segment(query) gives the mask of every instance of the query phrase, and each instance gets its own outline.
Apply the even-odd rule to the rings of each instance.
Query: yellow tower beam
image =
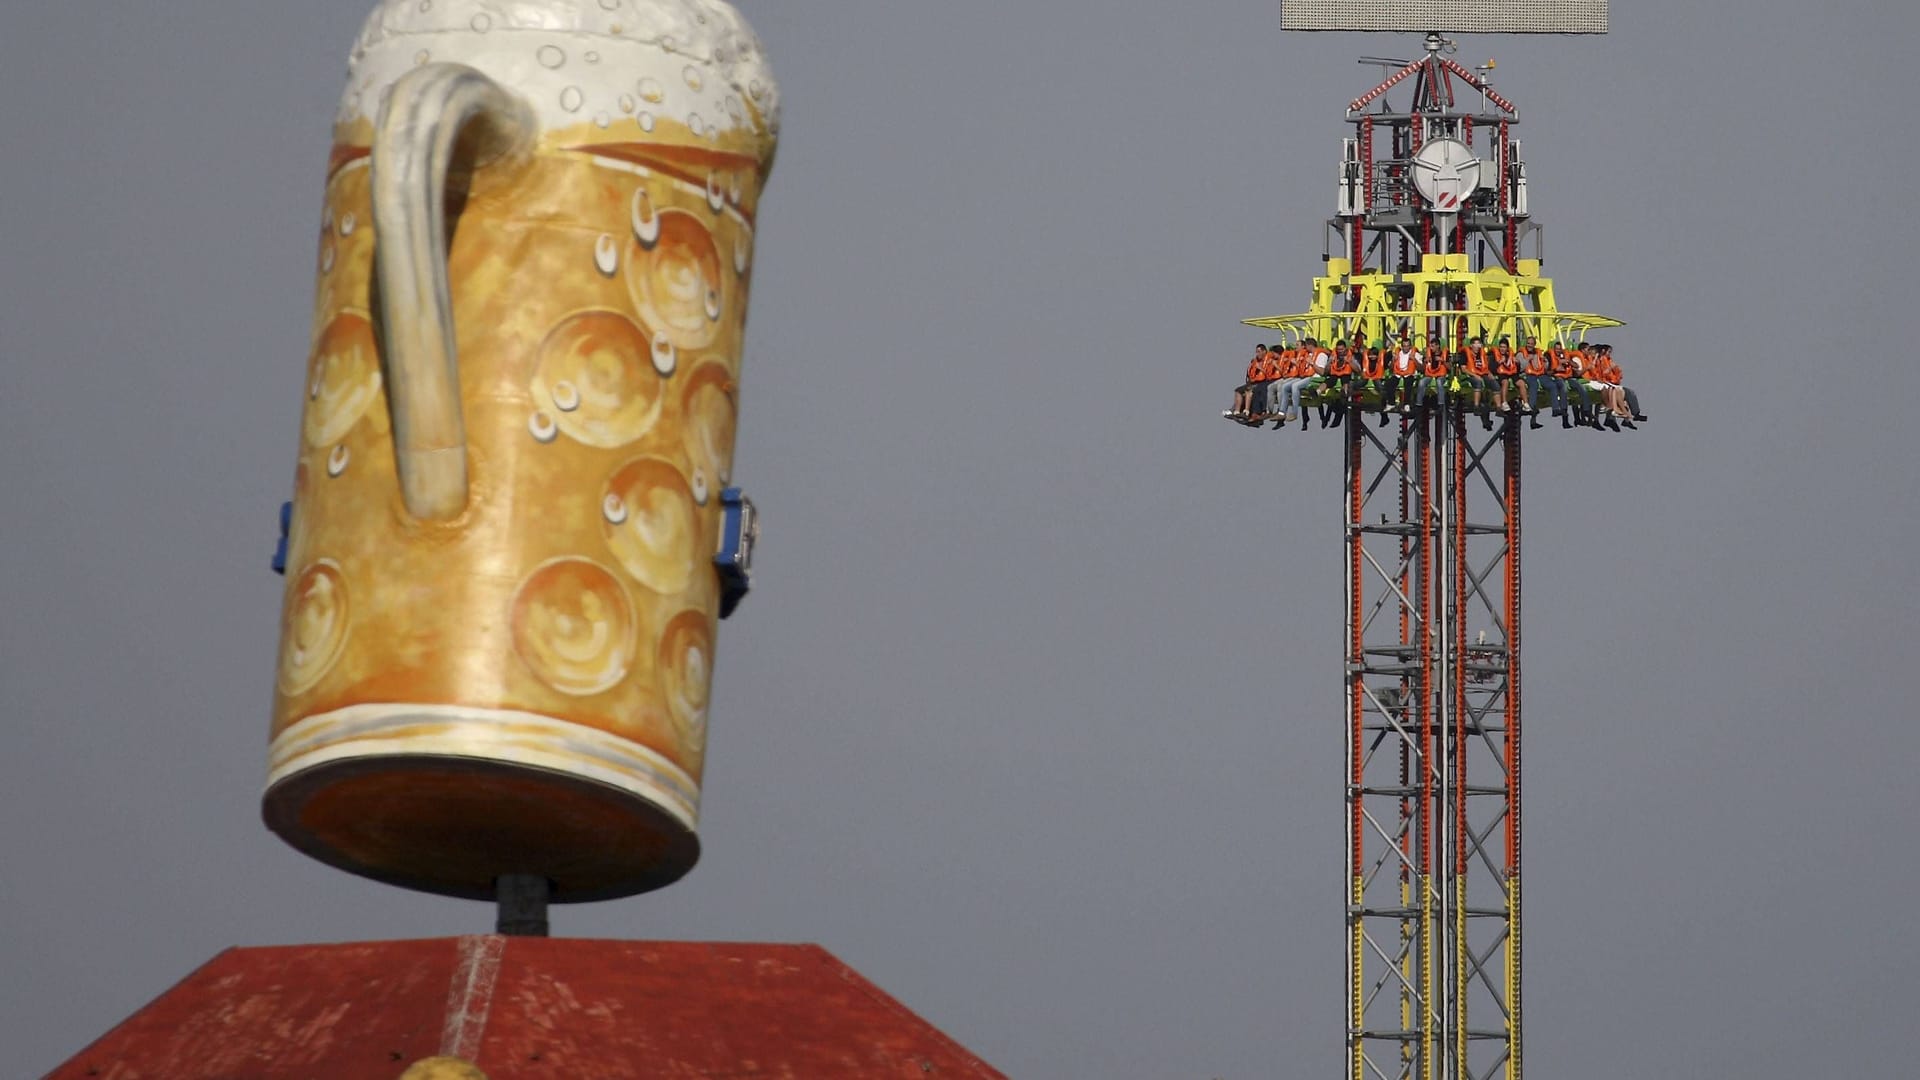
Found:
[[[1290,345],[1310,335],[1323,343],[1346,338],[1377,346],[1407,331],[1422,340],[1430,333],[1448,335],[1457,317],[1465,317],[1467,339],[1483,336],[1492,341],[1504,336],[1541,344],[1575,345],[1584,342],[1589,331],[1625,325],[1621,320],[1595,313],[1559,311],[1551,278],[1540,276],[1538,260],[1520,260],[1518,274],[1496,267],[1472,272],[1466,254],[1427,255],[1419,271],[1388,273],[1362,269],[1356,274],[1346,258],[1329,259],[1326,274],[1315,277],[1308,312],[1244,319],[1246,325],[1279,331]],[[1456,289],[1465,293],[1466,307],[1434,306],[1435,300]],[[1334,310],[1341,296],[1358,297],[1347,310]],[[1465,342],[1447,339],[1448,348]]]

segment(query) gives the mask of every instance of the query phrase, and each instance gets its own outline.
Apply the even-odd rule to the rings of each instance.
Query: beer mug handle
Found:
[[[396,465],[405,506],[416,519],[443,520],[460,515],[468,496],[466,450],[447,259],[445,192],[455,165],[470,171],[525,153],[534,126],[526,104],[479,71],[459,64],[433,63],[414,69],[397,81],[380,111],[372,148],[371,183],[375,236],[375,293],[393,422]]]

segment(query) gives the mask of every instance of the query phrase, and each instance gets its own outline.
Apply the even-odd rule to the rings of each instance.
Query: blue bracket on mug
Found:
[[[282,503],[279,514],[279,536],[270,564],[275,573],[284,576],[287,568],[290,528],[293,510],[293,503],[289,501]]]
[[[718,551],[713,558],[721,580],[720,617],[724,619],[731,614],[750,589],[752,549],[758,538],[759,528],[755,508],[738,487],[728,487],[720,495],[723,518]]]

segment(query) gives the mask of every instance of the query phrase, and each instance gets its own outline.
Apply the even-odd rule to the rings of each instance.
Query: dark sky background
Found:
[[[1373,82],[1358,54],[1410,55],[1415,38],[1282,35],[1274,0],[1089,5],[1025,0],[744,2],[785,88],[784,139],[762,218],[736,474],[766,515],[755,593],[722,632],[698,869],[660,895],[555,912],[567,936],[819,941],[1012,1076],[1062,1080],[1337,1076],[1343,1011],[1340,447],[1332,436],[1248,431],[1217,418],[1257,333],[1236,320],[1303,308],[1332,201],[1343,104]],[[1527,445],[1528,1063],[1553,1078],[1895,1076],[1911,1073],[1919,749],[1915,440],[1913,51],[1920,11],[1910,0],[1616,2],[1605,39],[1466,39],[1461,60],[1499,59],[1496,85],[1519,104],[1533,200],[1563,307],[1624,317],[1612,340],[1654,419],[1637,434],[1543,431]],[[297,856],[258,824],[281,582],[265,568],[293,464],[329,119],[363,7],[351,0],[90,5],[10,0],[0,44],[0,762],[0,1075],[37,1076],[228,945],[454,935],[490,929],[491,908],[372,885]]]

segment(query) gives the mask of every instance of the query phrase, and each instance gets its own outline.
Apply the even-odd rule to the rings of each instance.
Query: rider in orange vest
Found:
[[[1502,336],[1493,350],[1494,357],[1492,364],[1495,381],[1494,410],[1503,413],[1509,411],[1512,404],[1510,397],[1513,379],[1519,373],[1519,362],[1512,348],[1509,337]]]
[[[1556,343],[1548,349],[1548,355],[1550,359],[1550,375],[1556,379],[1566,379],[1571,371],[1570,348]]]
[[[1537,408],[1539,391],[1543,389],[1551,400],[1552,415],[1561,419],[1563,428],[1572,426],[1567,417],[1567,402],[1566,379],[1571,367],[1567,349],[1557,342],[1548,346],[1542,353],[1542,363],[1545,371],[1537,380],[1535,403]]]
[[[1337,379],[1344,379],[1352,376],[1354,369],[1351,350],[1342,338],[1335,343],[1332,359],[1331,370],[1332,376]]]
[[[1311,388],[1317,392],[1319,399],[1318,409],[1321,428],[1324,429],[1338,422],[1337,418],[1341,410],[1338,387],[1333,375],[1333,352],[1329,346],[1309,339],[1310,343],[1307,375],[1311,378]]]
[[[1476,336],[1464,349],[1465,376],[1461,377],[1462,386],[1472,390],[1471,404],[1481,417],[1484,426],[1491,427],[1491,422],[1488,413],[1488,398],[1494,388],[1495,381],[1491,367],[1493,357],[1487,347],[1483,336]]]
[[[1361,356],[1362,364],[1362,375],[1370,384],[1385,378],[1387,351],[1385,347],[1363,348]]]
[[[1410,333],[1403,331],[1397,345],[1390,354],[1389,365],[1389,375],[1393,390],[1394,408],[1403,413],[1410,413],[1421,401],[1422,384],[1420,379],[1421,353],[1414,345]],[[1387,401],[1383,396],[1383,408]]]
[[[1619,403],[1624,412],[1620,422],[1630,428],[1636,427],[1634,421],[1645,421],[1647,418],[1640,408],[1638,397],[1634,390],[1623,383],[1623,374],[1619,366],[1612,358],[1612,347],[1609,343],[1598,346],[1608,363],[1611,376],[1611,382],[1617,394]]]
[[[1323,399],[1322,414],[1323,424],[1336,427],[1342,424],[1347,407],[1348,388],[1354,369],[1351,353],[1345,338],[1335,340],[1329,351],[1329,365],[1325,382],[1322,388]]]
[[[1448,404],[1448,362],[1445,350],[1441,347],[1430,343],[1425,347],[1421,371],[1423,395],[1434,398],[1443,413]]]
[[[1281,427],[1286,421],[1286,405],[1282,396],[1284,388],[1300,373],[1300,346],[1291,346],[1273,358],[1273,380],[1267,383],[1267,415],[1260,419],[1271,419],[1274,427]]]
[[[1388,352],[1383,343],[1371,348],[1362,347],[1360,355],[1363,384],[1356,386],[1355,399],[1359,398],[1362,389],[1376,391],[1384,425],[1387,403],[1387,390],[1385,386]]]
[[[1263,343],[1258,345],[1247,367],[1245,381],[1235,391],[1232,408],[1222,413],[1223,417],[1247,423],[1251,412],[1255,386],[1263,369],[1268,347]]]
[[[1516,358],[1519,371],[1518,383],[1523,396],[1520,403],[1521,411],[1529,415],[1529,427],[1535,429],[1543,426],[1537,419],[1544,376],[1548,368],[1547,356],[1534,343],[1530,341],[1521,347]]]
[[[1597,398],[1597,392],[1592,385],[1593,364],[1598,355],[1598,349],[1582,344],[1574,348],[1569,357],[1570,375],[1566,382],[1573,421],[1578,425],[1597,427],[1601,426],[1594,414],[1594,404]]]
[[[1286,350],[1271,348],[1263,359],[1262,377],[1257,385],[1252,420],[1256,424],[1268,418],[1274,410],[1274,392],[1279,380],[1283,378],[1288,363]]]
[[[1477,395],[1479,391],[1490,390],[1490,358],[1483,338],[1477,338],[1467,344],[1464,351],[1465,363],[1467,374],[1473,381],[1473,388]]]

